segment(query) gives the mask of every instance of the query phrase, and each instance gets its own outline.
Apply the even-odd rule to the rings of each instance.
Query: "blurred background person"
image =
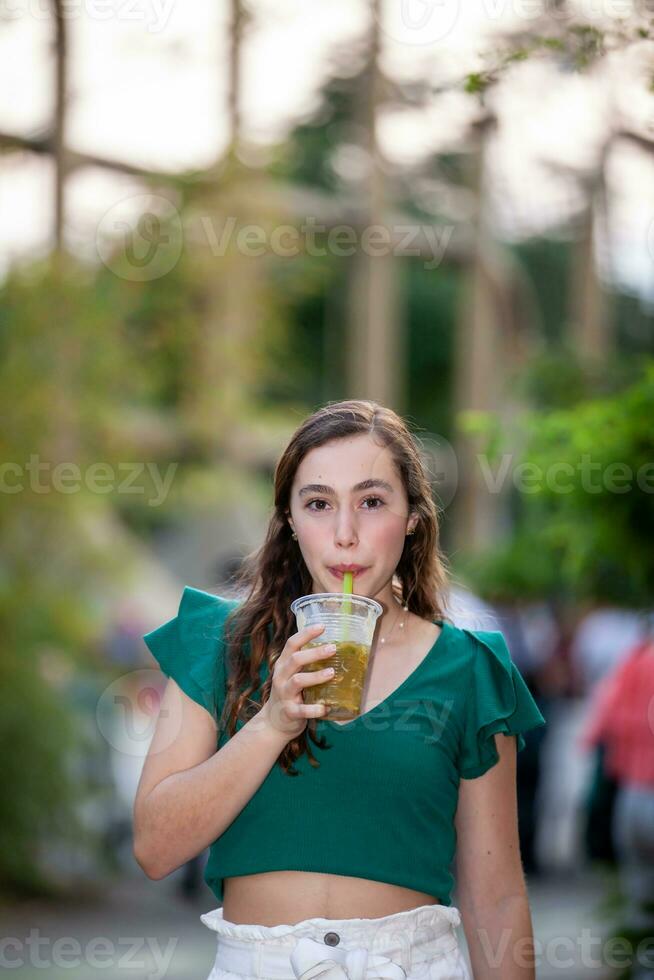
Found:
[[[601,749],[601,764],[606,777],[615,787],[609,813],[613,852],[607,849],[607,857],[617,859],[622,891],[625,903],[622,911],[624,932],[636,943],[654,934],[654,633],[637,643],[596,686],[587,724],[582,734],[582,744],[587,749]],[[651,977],[652,969],[641,965],[633,977]]]

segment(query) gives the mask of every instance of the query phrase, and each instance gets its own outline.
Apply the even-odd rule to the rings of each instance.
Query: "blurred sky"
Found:
[[[68,0],[71,57],[68,141],[72,148],[159,169],[201,168],[214,162],[226,146],[227,2],[218,0]],[[558,228],[582,201],[574,182],[557,168],[590,169],[610,128],[631,128],[654,139],[654,96],[646,91],[646,57],[651,71],[652,43],[642,42],[626,55],[612,54],[593,75],[561,74],[540,58],[519,64],[489,99],[501,122],[489,145],[488,216],[497,235],[510,240]],[[366,30],[368,4],[361,0],[252,0],[253,21],[243,50],[243,136],[261,145],[280,140],[296,120],[307,117],[317,104],[316,93],[331,63],[352,64],[351,48]],[[492,63],[499,31],[528,25],[533,4],[495,0],[386,0],[382,21],[383,67],[397,79],[427,78],[438,86]],[[46,130],[53,108],[52,28],[47,0],[0,0],[0,131],[32,135]],[[654,162],[641,150],[621,140],[609,157],[611,250],[601,227],[596,251],[602,272],[654,301]],[[13,257],[44,251],[50,243],[52,167],[47,160],[24,152],[0,155],[0,275]],[[476,98],[452,91],[434,96],[425,107],[384,111],[379,123],[380,142],[388,158],[411,165],[433,150],[459,147],[479,110]],[[144,193],[140,183],[94,167],[77,172],[68,182],[66,235],[70,247],[90,259],[95,255],[95,231],[104,214],[123,198]],[[462,219],[461,202],[437,181],[423,189],[435,208]],[[595,5],[579,1],[580,10],[593,13]]]

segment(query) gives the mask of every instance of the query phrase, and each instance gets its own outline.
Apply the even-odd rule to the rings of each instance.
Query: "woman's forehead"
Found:
[[[320,482],[327,484],[336,489],[350,490],[357,482],[369,479],[377,479],[385,481],[393,486],[398,486],[399,480],[392,455],[387,446],[381,446],[368,435],[335,440],[310,450],[302,460],[296,473],[295,483]]]

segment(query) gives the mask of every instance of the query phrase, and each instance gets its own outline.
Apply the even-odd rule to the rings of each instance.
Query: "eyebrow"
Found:
[[[362,490],[378,488],[385,490],[390,493],[393,493],[393,487],[386,481],[381,479],[371,478],[354,485],[351,490],[354,492]],[[299,497],[311,493],[319,493],[327,495],[333,495],[335,491],[329,486],[317,484],[312,484],[302,487],[299,491]]]

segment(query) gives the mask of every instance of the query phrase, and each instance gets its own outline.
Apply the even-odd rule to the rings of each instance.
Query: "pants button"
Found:
[[[324,943],[330,946],[335,946],[339,944],[340,940],[340,936],[335,932],[327,932],[324,937]]]

